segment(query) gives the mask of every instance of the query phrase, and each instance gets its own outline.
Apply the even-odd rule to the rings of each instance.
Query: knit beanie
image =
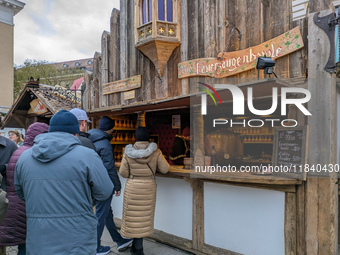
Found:
[[[99,130],[103,131],[107,131],[113,129],[115,125],[115,121],[111,119],[111,118],[107,116],[103,116],[100,121],[99,124]]]
[[[182,135],[183,136],[190,136],[190,129],[191,128],[187,127],[183,130]]]
[[[68,111],[64,110],[60,110],[60,111],[53,115],[53,116],[50,121],[49,132],[64,132],[72,134],[78,134],[80,133],[78,121],[76,117],[71,113]]]
[[[149,130],[145,127],[138,127],[136,131],[136,141],[149,141]]]

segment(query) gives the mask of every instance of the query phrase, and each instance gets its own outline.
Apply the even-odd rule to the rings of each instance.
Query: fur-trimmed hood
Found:
[[[151,154],[155,152],[158,148],[157,144],[153,142],[152,143],[146,142],[136,142],[134,145],[130,144],[125,147],[125,152],[128,157],[135,159],[140,159],[149,157]]]

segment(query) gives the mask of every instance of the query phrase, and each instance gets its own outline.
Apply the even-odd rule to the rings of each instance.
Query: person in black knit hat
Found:
[[[146,127],[138,127],[138,129],[136,131],[136,139],[137,143],[139,141],[149,141],[149,136],[150,138],[149,131]]]
[[[113,220],[113,215],[111,207],[111,202],[114,193],[116,197],[120,196],[121,190],[121,183],[117,174],[112,147],[111,143],[113,130],[114,130],[115,122],[114,120],[107,116],[103,116],[99,123],[99,129],[92,129],[88,131],[89,137],[88,137],[93,143],[107,170],[111,180],[114,185],[114,190],[112,195],[105,201],[98,201],[96,204],[96,215],[98,219],[97,232],[97,255],[101,255],[106,254],[110,252],[110,246],[101,246],[101,237],[105,226],[106,226],[114,242],[116,242],[118,251],[122,251],[128,248],[132,243],[132,239],[124,239],[117,230],[117,229]]]
[[[103,201],[112,196],[113,185],[103,164],[101,159],[96,152],[83,146],[77,137],[80,131],[77,118],[67,110],[59,110],[50,120],[49,132],[40,134],[35,137],[33,146],[22,153],[16,162],[14,174],[14,181],[16,193],[20,199],[26,202],[25,206],[27,219],[26,254],[56,254],[60,255],[79,254],[95,254],[97,246],[96,234],[97,230],[96,226],[98,222],[92,208],[92,195],[96,200]],[[25,141],[31,138],[28,131]]]
[[[145,127],[139,127],[136,131],[136,142],[134,145],[130,144],[126,146],[122,160],[119,172],[122,177],[128,178],[126,184],[124,191],[123,218],[122,216],[121,235],[127,238],[133,238],[133,243],[130,249],[131,255],[144,255],[143,246],[143,239],[154,232],[154,220],[156,197],[156,183],[155,176],[156,170],[164,174],[168,172],[170,167],[158,147],[156,143],[149,142],[149,130]]]

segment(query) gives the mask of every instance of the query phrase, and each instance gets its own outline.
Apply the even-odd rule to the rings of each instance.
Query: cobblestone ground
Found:
[[[190,254],[192,253],[187,253],[160,243],[155,242],[151,240],[144,239],[144,253],[148,255],[181,255]],[[102,245],[105,246],[110,246],[111,248],[111,252],[107,254],[110,255],[125,255],[130,254],[130,252],[128,248],[127,250],[122,252],[118,252],[117,249],[116,243],[113,242],[108,232],[105,227],[102,239]],[[17,255],[18,251],[16,245],[15,247],[11,246],[13,247],[7,247],[6,250],[6,255]]]

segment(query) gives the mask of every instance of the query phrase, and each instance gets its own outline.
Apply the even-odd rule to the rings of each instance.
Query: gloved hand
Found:
[[[6,165],[4,164],[0,164],[0,174],[6,171]]]

